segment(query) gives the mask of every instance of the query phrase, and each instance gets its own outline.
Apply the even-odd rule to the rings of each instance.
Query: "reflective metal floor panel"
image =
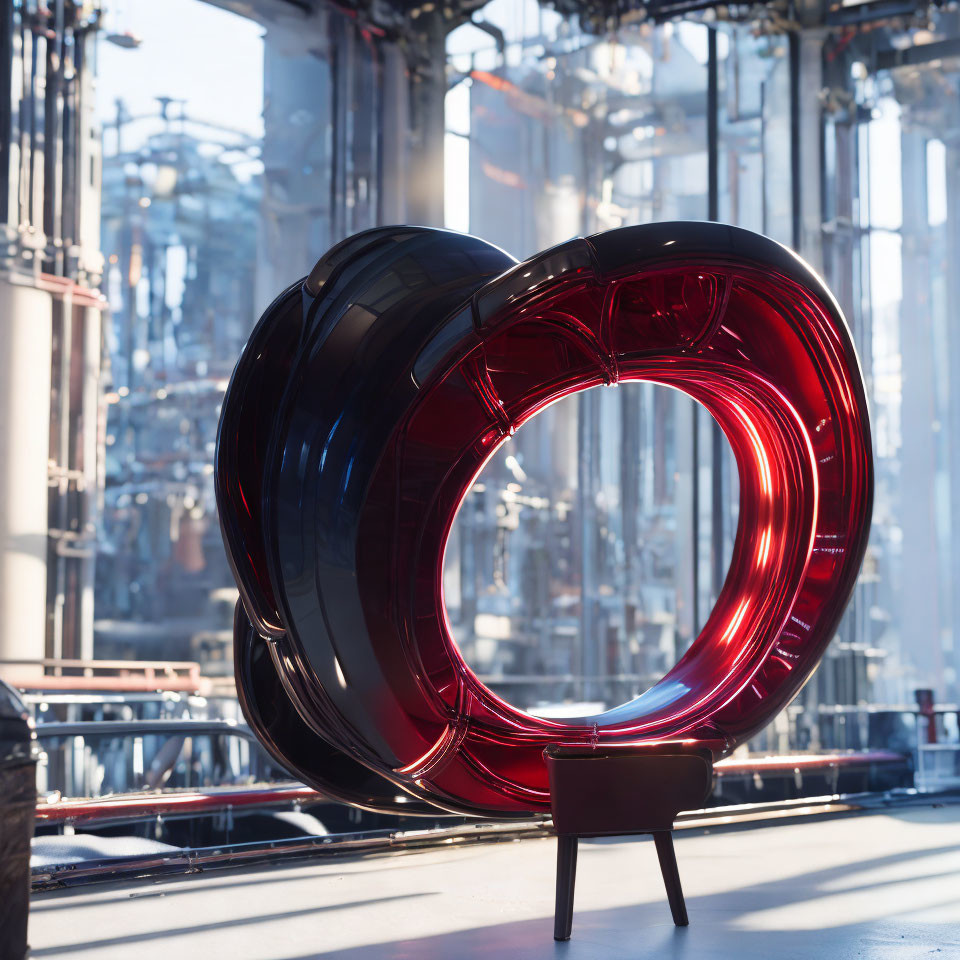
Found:
[[[306,960],[313,957],[469,960],[476,958],[580,960],[667,958],[671,960],[801,960],[960,959],[960,805],[928,806],[826,820],[719,831],[679,831],[677,853],[692,925],[683,930],[672,926],[651,842],[581,841],[573,940],[562,945],[552,942],[555,840],[546,839],[459,848],[383,858],[209,874],[171,881],[131,883],[41,894],[34,897],[30,936],[34,958],[173,960]]]

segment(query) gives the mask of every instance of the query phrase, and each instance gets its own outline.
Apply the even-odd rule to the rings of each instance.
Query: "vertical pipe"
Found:
[[[443,201],[446,79],[445,68],[446,59],[445,46],[447,24],[439,8],[420,17],[416,22],[423,28],[426,55],[411,79],[412,157],[408,169],[408,217],[411,222],[429,226],[444,226],[444,205]]]
[[[719,71],[716,29],[708,27],[707,95],[706,118],[708,161],[708,220],[719,221]]]
[[[952,439],[949,449],[951,540],[953,544],[960,544],[960,342],[960,331],[955,323],[948,325],[949,389],[948,413],[949,435]],[[947,213],[945,224],[946,263],[956,264],[960,256],[960,148],[951,142],[946,147]],[[945,659],[952,658],[953,680],[947,684],[947,697],[955,702],[960,696],[960,599],[955,595],[952,607],[952,632],[954,640],[952,653],[944,652]],[[948,270],[946,280],[946,312],[951,318],[960,315],[960,277],[957,270]],[[960,549],[954,548],[951,552],[951,574],[954,583],[960,583]]]
[[[331,46],[332,147],[330,188],[331,232],[329,243],[334,244],[350,234],[347,192],[350,187],[350,161],[351,141],[350,106],[352,87],[352,71],[354,32],[352,26],[342,14],[331,15],[334,41]]]
[[[13,3],[1,3],[0,8],[0,225],[10,225],[10,207],[11,149],[13,133],[12,122],[13,70],[14,66],[13,47]]]
[[[718,87],[718,63],[716,30],[706,26],[708,47],[706,97],[707,179],[707,218],[713,221],[719,219]],[[701,626],[700,528],[701,512],[700,481],[700,407],[696,406],[692,421],[692,519],[693,595],[692,599],[693,635],[697,635]],[[722,513],[717,509],[720,491],[718,461],[722,449],[719,444],[718,425],[713,421],[710,433],[711,459],[711,554],[715,558],[717,553],[716,524]]]
[[[32,109],[32,94],[33,84],[31,67],[33,35],[29,27],[24,21],[24,16],[21,12],[19,28],[20,40],[20,97],[18,105],[19,167],[17,225],[30,224],[31,147],[30,136]]]
[[[101,446],[102,439],[99,421],[101,398],[101,353],[102,315],[99,306],[88,304],[77,311],[83,323],[83,371],[80,421],[83,433],[78,439],[83,446],[82,463],[84,482],[81,528],[84,539],[93,540],[100,521],[98,494],[102,482],[99,473],[103,458]],[[92,659],[94,655],[94,603],[96,547],[91,541],[82,565],[79,612],[79,655],[81,659]]]
[[[43,153],[44,161],[42,227],[46,237],[48,254],[52,253],[52,258],[45,260],[45,269],[52,274],[61,274],[63,266],[62,244],[58,243],[61,238],[62,195],[64,158],[62,133],[63,107],[63,89],[62,82],[65,45],[64,6],[63,0],[57,0],[55,7],[55,23],[53,35],[46,38],[45,51],[45,71]]]
[[[692,462],[691,466],[692,510],[691,532],[692,580],[692,612],[691,639],[695,639],[700,629],[700,613],[699,524],[700,506],[699,473],[700,444],[699,427],[699,405],[693,402],[694,408],[691,419],[691,432]]]
[[[600,421],[600,396],[595,388],[577,394],[578,426],[578,486],[577,493],[580,518],[581,562],[581,620],[579,656],[575,662],[575,668],[580,671],[579,699],[586,701],[604,697],[602,689],[595,677],[607,672],[604,665],[605,641],[597,598],[598,533],[597,496],[600,485],[600,456],[599,443]]]
[[[56,489],[51,488],[52,501],[50,515],[56,525],[56,543],[50,557],[52,568],[47,571],[48,581],[52,576],[54,587],[54,614],[51,656],[56,658],[71,657],[69,629],[69,608],[72,599],[69,594],[67,575],[68,560],[57,548],[64,542],[64,535],[70,528],[70,470],[73,465],[71,455],[71,371],[74,345],[72,300],[69,295],[53,297],[52,310],[53,323],[60,339],[59,368],[56,372],[57,384],[56,398],[58,407],[56,414],[59,429],[56,437],[50,436],[51,444],[56,443],[58,449],[49,451],[49,459],[55,462],[57,473]],[[51,369],[51,382],[54,375]]]
[[[42,93],[46,83],[46,58],[40,47],[42,36],[45,47],[50,42],[33,25],[30,29],[31,41],[30,79],[29,146],[30,180],[29,179],[28,220],[31,230],[35,237],[43,231],[44,165],[44,144],[45,140],[44,119],[44,103]]]
[[[720,220],[719,199],[719,68],[716,28],[708,28],[707,118],[708,164],[708,219],[716,221]],[[719,424],[711,417],[711,594],[714,601],[719,594],[724,577],[724,549],[723,438]]]
[[[373,160],[370,190],[374,192],[373,201],[371,205],[371,221],[366,226],[380,225],[384,223],[382,188],[384,176],[383,149],[382,133],[384,126],[384,58],[382,46],[374,42],[370,47],[371,64],[374,74],[371,94],[374,100],[374,110],[375,120],[370,132],[370,141]]]
[[[638,550],[641,536],[637,520],[640,507],[640,474],[642,455],[640,444],[640,396],[621,386],[620,403],[620,498],[622,521],[622,535],[624,554],[623,629],[618,652],[618,662],[611,665],[611,672],[627,674],[632,673],[632,652],[637,642],[637,592],[636,581],[639,575]],[[636,692],[625,688],[617,702],[622,702],[631,698]]]
[[[402,51],[395,43],[385,44],[381,60],[382,82],[382,121],[378,128],[381,140],[379,154],[380,162],[379,213],[381,223],[407,223],[407,205],[406,200],[409,163],[409,83],[406,65]]]
[[[800,113],[800,68],[801,38],[799,32],[793,31],[788,36],[789,76],[790,144],[791,192],[791,245],[795,251],[799,251],[802,243],[801,140],[800,135],[801,120]]]
[[[902,207],[901,249],[902,295],[899,320],[899,347],[903,384],[901,399],[902,442],[900,449],[899,494],[901,499],[900,520],[902,527],[902,596],[900,608],[903,621],[910,624],[911,649],[910,658],[920,677],[930,677],[937,696],[945,696],[945,653],[941,639],[944,623],[940,613],[938,527],[937,440],[931,422],[937,411],[935,345],[931,291],[938,266],[931,263],[926,154],[927,135],[906,109],[902,121],[900,142]]]
[[[711,515],[711,592],[714,602],[718,596],[724,580],[724,534],[723,435],[718,423],[714,420],[712,424],[711,439],[712,508]]]

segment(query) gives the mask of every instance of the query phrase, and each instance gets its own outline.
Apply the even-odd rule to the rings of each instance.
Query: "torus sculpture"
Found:
[[[247,718],[272,753],[305,781],[334,797],[369,809],[414,813],[442,810],[503,818],[552,810],[545,747],[557,758],[680,740],[714,760],[759,731],[791,700],[819,663],[853,588],[867,542],[872,500],[871,442],[862,378],[848,327],[823,282],[794,254],[762,236],[720,224],[679,222],[626,228],[563,244],[522,263],[478,238],[428,228],[390,227],[361,233],[336,246],[266,310],[240,359],[223,404],[215,472],[221,524],[241,595],[236,622],[237,685]],[[647,380],[677,388],[701,402],[718,421],[735,453],[740,475],[739,525],[728,576],[698,640],[660,682],[636,699],[596,716],[565,721],[533,717],[504,702],[477,679],[452,639],[444,608],[441,572],[446,541],[459,504],[498,445],[546,405],[575,391],[623,380]]]

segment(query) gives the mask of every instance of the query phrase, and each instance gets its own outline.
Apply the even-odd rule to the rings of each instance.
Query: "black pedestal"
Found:
[[[579,837],[619,836],[652,833],[674,923],[684,927],[688,921],[672,838],[673,822],[679,811],[700,808],[711,792],[713,775],[711,750],[702,745],[677,742],[617,748],[548,747],[544,754],[548,768],[554,824],[558,838],[557,883],[554,939],[567,940],[571,936],[578,842]]]

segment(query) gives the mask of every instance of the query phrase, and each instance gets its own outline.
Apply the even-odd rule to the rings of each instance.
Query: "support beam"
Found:
[[[710,433],[711,455],[711,534],[710,539],[711,601],[714,602],[719,595],[725,575],[724,556],[724,439],[719,423],[712,420]],[[708,28],[707,102],[708,192],[708,220],[719,221],[719,63],[716,28]],[[697,619],[696,630],[701,625]]]
[[[422,41],[425,45],[425,57],[411,77],[412,90],[411,135],[411,147],[408,181],[407,211],[409,222],[421,225],[440,227],[444,226],[444,178],[445,100],[446,92],[445,55],[446,27],[441,11],[437,10],[418,19],[424,30]]]
[[[790,35],[791,89],[791,156],[793,247],[818,273],[823,273],[822,236],[823,212],[822,206],[823,134],[821,94],[823,87],[823,44],[825,33],[821,30],[807,29]]]
[[[380,202],[380,219],[382,224],[400,224],[408,222],[406,185],[410,175],[409,136],[409,117],[410,87],[407,65],[402,50],[395,44],[386,43],[382,45],[381,113],[380,136],[381,157],[379,190]]]

